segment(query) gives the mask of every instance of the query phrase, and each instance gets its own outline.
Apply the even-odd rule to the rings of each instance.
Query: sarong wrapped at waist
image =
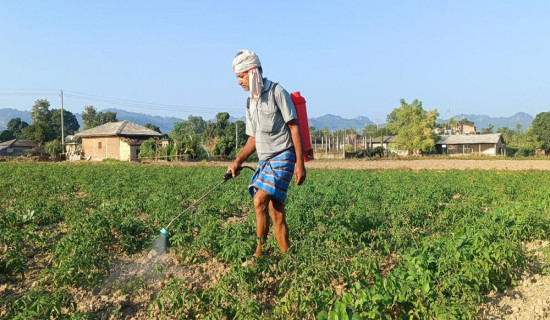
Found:
[[[259,160],[257,170],[252,177],[249,186],[249,192],[253,198],[258,188],[266,192],[283,204],[285,203],[287,190],[290,182],[292,178],[296,161],[296,155],[293,147],[266,161]]]

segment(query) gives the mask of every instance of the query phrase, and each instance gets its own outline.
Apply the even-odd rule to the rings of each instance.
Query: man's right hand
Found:
[[[237,169],[241,167],[241,163],[235,161],[230,166],[229,165],[226,173],[231,173],[233,178],[235,178],[239,175],[241,170],[239,170]]]

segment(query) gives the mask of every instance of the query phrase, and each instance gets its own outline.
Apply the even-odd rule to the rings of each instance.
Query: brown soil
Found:
[[[528,267],[521,276],[521,280],[518,286],[509,288],[503,292],[492,292],[487,295],[487,303],[482,306],[479,310],[478,315],[480,319],[494,320],[499,319],[520,320],[543,319],[550,319],[550,278],[547,274],[543,274],[543,267],[546,262],[546,257],[541,251],[549,247],[549,241],[536,241],[525,245],[527,250],[533,254],[533,258],[530,262]]]
[[[491,170],[514,171],[545,171],[550,170],[550,158],[541,160],[519,160],[497,159],[462,159],[455,157],[446,159],[425,159],[421,158],[417,159],[397,160],[390,159],[378,160],[353,159],[347,160],[314,160],[306,163],[306,169],[344,169],[367,170],[435,170],[439,171],[450,170]],[[197,166],[215,166],[226,167],[232,162],[224,162],[220,161],[210,162],[200,162],[155,163],[151,165]],[[255,167],[257,164],[252,162],[243,164]]]
[[[206,261],[202,263],[193,265],[186,265],[182,263],[171,253],[159,254],[155,251],[151,251],[121,258],[112,262],[110,269],[110,275],[105,278],[102,286],[93,289],[73,288],[67,288],[77,306],[77,312],[92,313],[99,319],[154,319],[160,316],[158,310],[154,309],[148,315],[148,309],[152,301],[171,279],[183,279],[188,290],[203,290],[212,287],[229,270],[229,266],[212,257],[204,257]],[[47,290],[56,290],[51,288],[49,284],[39,280],[40,271],[51,262],[51,256],[39,254],[29,258],[27,264],[29,268],[25,279],[18,278],[13,281],[0,278],[0,291],[2,295],[19,296],[36,286],[42,286]],[[5,317],[7,311],[3,305],[0,309],[0,318]]]

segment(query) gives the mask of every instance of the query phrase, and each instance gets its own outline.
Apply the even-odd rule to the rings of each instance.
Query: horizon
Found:
[[[315,118],[337,112],[341,118],[351,119],[361,116],[382,123],[393,109],[400,106],[399,99],[422,101],[424,110],[437,109],[442,119],[455,114],[478,114],[497,117],[519,110],[533,116],[550,110],[549,71],[550,44],[546,40],[550,22],[546,17],[550,3],[538,0],[527,3],[504,1],[445,3],[435,1],[403,2],[294,2],[283,0],[279,6],[258,4],[263,13],[258,28],[237,21],[243,9],[230,2],[186,3],[174,1],[153,4],[145,1],[76,3],[62,1],[38,2],[31,6],[17,2],[0,4],[0,28],[11,31],[0,34],[1,43],[11,44],[0,52],[0,60],[4,61],[0,83],[0,108],[11,108],[22,111],[29,110],[37,99],[49,99],[52,109],[60,108],[60,90],[64,91],[64,109],[80,114],[86,105],[93,105],[98,111],[114,108],[156,116],[187,119],[190,114],[212,120],[218,112],[227,112],[235,118],[243,117],[247,94],[240,89],[231,68],[231,60],[239,49],[247,48],[258,53],[267,78],[277,81],[290,92],[300,91],[307,101],[308,117]]]
[[[142,114],[146,116],[154,117],[169,118],[175,118],[186,121],[187,119],[177,117],[168,115],[168,116],[157,115],[149,114],[144,112],[134,111],[129,111],[124,109],[113,107],[102,109],[95,109],[99,112],[102,112],[110,110],[119,110],[130,113]],[[536,116],[526,112],[522,111],[517,111],[512,114],[507,116],[505,115],[493,116],[486,114],[473,114],[459,113],[450,117],[452,118],[463,115],[468,116],[487,116],[491,118],[507,118],[512,117],[518,114],[526,114],[534,118]],[[319,116],[308,116],[309,119],[317,119],[323,117],[330,116],[334,116],[339,117],[345,120],[354,120],[362,117],[374,122],[370,117],[364,115],[360,115],[353,117],[349,118],[339,115],[331,113],[327,113]],[[27,112],[31,111],[32,107],[27,110],[23,110],[15,108],[3,107],[0,106],[0,110],[5,109],[13,109],[18,111]],[[442,118],[441,113],[437,120],[448,120],[451,118]],[[240,117],[233,116],[230,112],[229,115],[230,117],[240,119],[244,117],[244,115]],[[204,119],[202,120],[209,121],[215,120],[215,115],[213,118],[209,119],[202,118]],[[82,114],[83,109],[81,112],[70,112],[76,115],[77,114]],[[52,108],[50,105],[50,110],[60,108]],[[384,124],[387,122],[379,122],[380,124]],[[194,114],[189,114],[194,116]],[[457,120],[459,118],[454,118]]]

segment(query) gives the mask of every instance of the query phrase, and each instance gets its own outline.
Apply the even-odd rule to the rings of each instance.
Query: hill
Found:
[[[0,130],[4,130],[7,129],[7,125],[10,120],[16,118],[20,118],[21,120],[31,124],[32,122],[29,111],[23,111],[15,109],[9,108],[3,108],[5,109],[0,109]]]
[[[330,130],[341,130],[351,128],[355,129],[360,132],[366,125],[374,123],[368,118],[363,116],[361,116],[351,119],[346,119],[336,115],[329,114],[316,118],[308,118],[309,125],[315,127],[316,130],[322,130],[326,126]]]
[[[465,118],[475,123],[478,131],[489,126],[491,124],[497,129],[504,126],[515,129],[517,123],[521,124],[523,131],[532,124],[534,117],[524,112],[519,112],[514,115],[509,117],[490,117],[486,115],[466,114],[461,114],[453,116],[454,119],[460,119]],[[315,118],[316,117],[309,118],[309,125],[315,127],[316,130],[321,130],[326,126],[330,131],[352,128],[360,132],[366,125],[374,123],[367,117],[361,116],[351,119],[346,119],[336,115],[328,114]],[[148,123],[158,126],[163,133],[169,133],[173,128],[173,123],[186,120],[181,118],[156,116],[113,108],[98,111],[102,112],[109,111],[116,112],[118,120],[128,120],[143,126]],[[14,118],[18,117],[30,124],[32,121],[30,118],[30,111],[23,111],[10,108],[0,109],[0,130],[5,130],[9,121]],[[75,114],[81,128],[84,127],[80,113]],[[238,120],[244,120],[244,117],[240,118],[229,117],[231,122]],[[438,119],[438,122],[445,122],[449,119]],[[215,121],[214,118],[209,121]]]
[[[490,124],[493,125],[495,130],[505,126],[513,130],[514,130],[518,123],[522,125],[522,130],[526,130],[530,125],[531,127],[534,117],[526,113],[522,112],[519,112],[514,115],[509,117],[490,117],[486,115],[466,114],[461,114],[453,116],[454,119],[457,120],[465,118],[468,120],[473,121],[476,127],[476,131],[479,131],[484,128],[488,128]],[[445,122],[449,119],[444,120],[438,119],[438,122]]]
[[[109,111],[117,113],[117,120],[127,120],[135,123],[140,125],[144,125],[148,123],[152,124],[159,127],[162,133],[168,133],[174,128],[173,123],[184,121],[184,119],[173,117],[168,117],[156,116],[140,113],[130,112],[120,109],[112,108],[108,108],[110,109],[100,110],[103,112]],[[81,119],[80,113],[76,118]]]

